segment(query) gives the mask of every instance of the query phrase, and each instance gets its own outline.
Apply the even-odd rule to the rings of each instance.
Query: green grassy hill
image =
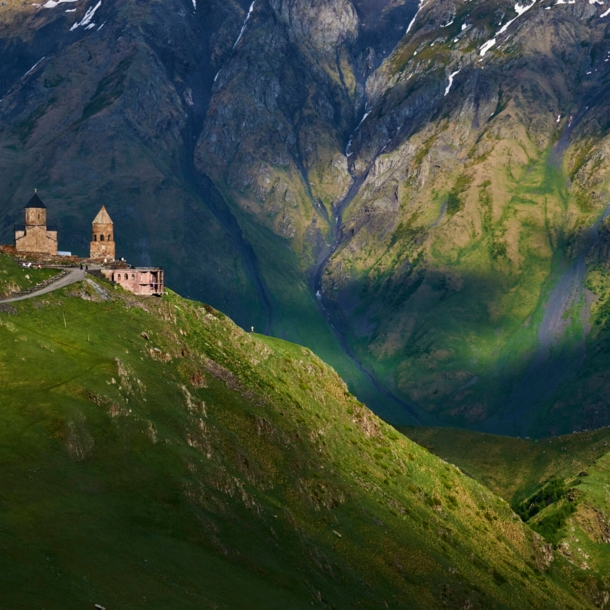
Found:
[[[504,500],[387,426],[353,397],[333,370],[304,348],[275,339],[246,333],[213,308],[169,294],[161,299],[140,299],[100,281],[89,280],[39,298],[17,303],[0,317],[0,608],[76,609],[100,604],[107,608],[356,608],[586,608],[605,591],[603,582],[560,557],[515,515]]]
[[[610,466],[610,428],[541,440],[518,439],[447,428],[403,428],[402,432],[431,451],[454,464],[507,500],[528,524],[542,535],[560,553],[575,565],[595,574],[606,582],[610,582],[610,518],[610,506],[607,471]]]

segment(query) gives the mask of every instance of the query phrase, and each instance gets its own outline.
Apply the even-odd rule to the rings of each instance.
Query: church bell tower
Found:
[[[104,206],[102,206],[92,223],[92,240],[90,243],[90,258],[96,260],[107,262],[115,260],[115,252],[114,229],[113,222],[110,217]]]

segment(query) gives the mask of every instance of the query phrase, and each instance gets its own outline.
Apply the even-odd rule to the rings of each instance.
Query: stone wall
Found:
[[[15,231],[15,248],[16,252],[27,252],[53,255],[57,255],[57,246],[58,240],[57,235],[57,231],[47,231],[46,226],[26,226],[24,231]]]
[[[37,226],[46,226],[47,221],[46,218],[46,208],[25,208],[25,222],[26,226],[30,225]]]

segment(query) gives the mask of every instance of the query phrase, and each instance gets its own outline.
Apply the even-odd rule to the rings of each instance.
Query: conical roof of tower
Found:
[[[102,206],[100,210],[94,219],[92,224],[114,224],[110,217],[104,206]]]
[[[46,207],[37,194],[36,192],[25,207],[26,209],[31,208],[41,208],[46,209]]]

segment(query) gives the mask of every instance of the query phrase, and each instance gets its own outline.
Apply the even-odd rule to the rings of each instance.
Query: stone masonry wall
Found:
[[[116,258],[113,224],[101,223],[93,223],[92,240],[90,243],[90,259],[102,260],[104,259],[113,260]]]
[[[46,226],[42,226],[26,226],[25,232],[16,232],[15,237],[15,250],[18,252],[27,252],[57,255],[57,231],[47,231]]]

